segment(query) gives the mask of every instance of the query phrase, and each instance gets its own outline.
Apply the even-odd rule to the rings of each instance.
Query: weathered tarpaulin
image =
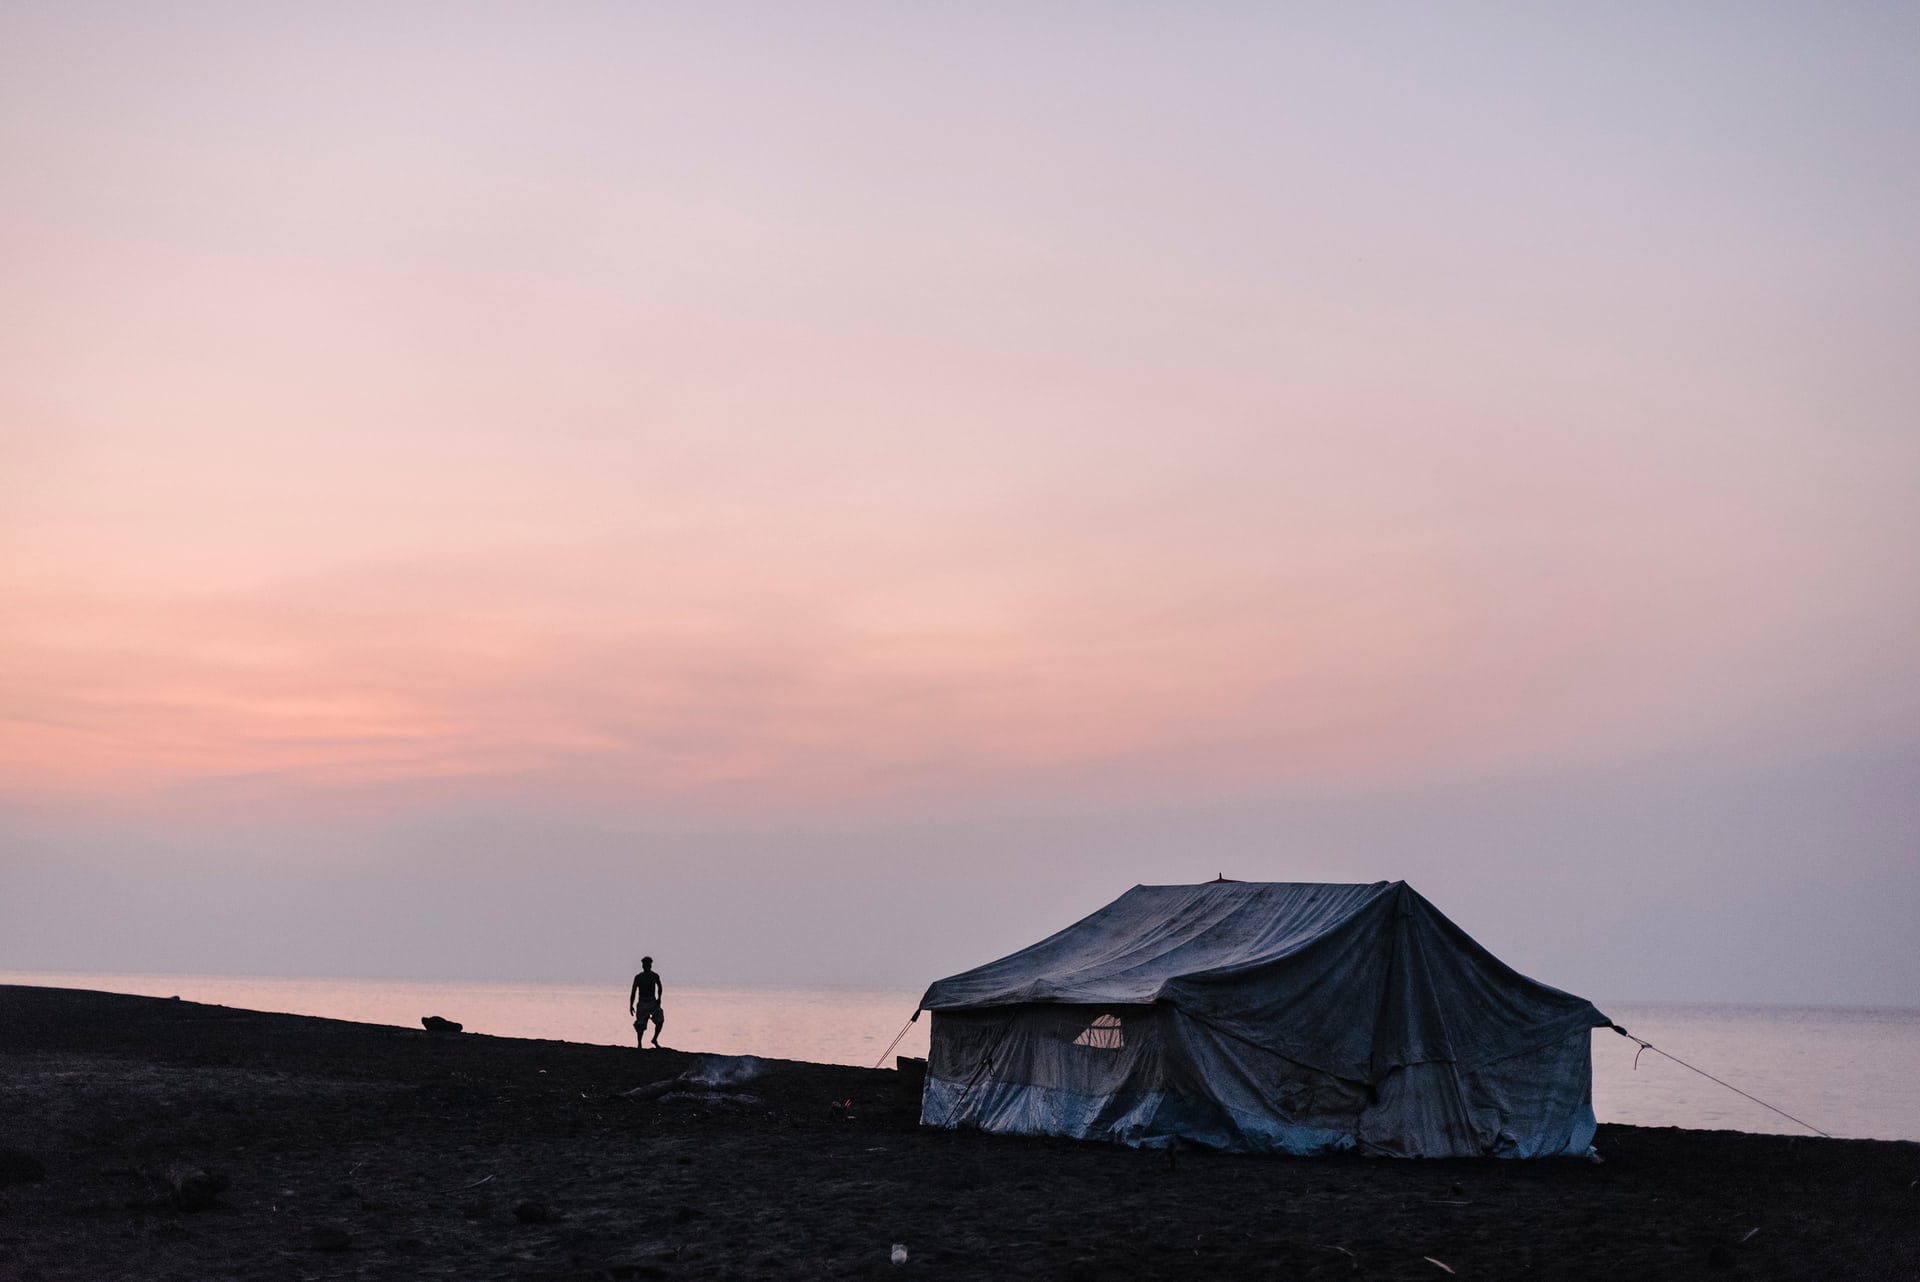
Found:
[[[931,985],[920,1005],[934,1014],[923,1123],[1159,1146],[1178,1138],[1223,1149],[1304,1153],[1343,1148],[1403,1156],[1538,1156],[1586,1153],[1592,1137],[1590,1029],[1610,1022],[1587,1001],[1528,979],[1505,966],[1403,882],[1364,885],[1222,882],[1188,886],[1140,886],[1069,928],[1010,956]]]

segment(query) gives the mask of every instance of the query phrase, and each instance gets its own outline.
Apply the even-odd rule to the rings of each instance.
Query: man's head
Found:
[[[652,957],[644,957],[640,960],[643,971],[651,969],[653,962]]]

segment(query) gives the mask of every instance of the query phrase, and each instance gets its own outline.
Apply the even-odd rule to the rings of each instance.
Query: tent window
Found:
[[[1123,1026],[1118,1016],[1111,1014],[1098,1015],[1074,1040],[1072,1044],[1100,1049],[1122,1049],[1125,1045]]]

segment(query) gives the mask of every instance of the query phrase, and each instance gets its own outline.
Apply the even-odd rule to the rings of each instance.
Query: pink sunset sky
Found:
[[[1407,878],[1522,970],[1595,995],[1920,1003],[1902,940],[1920,899],[1920,93],[1908,64],[1920,18],[1901,8],[1521,7],[579,5],[12,7],[0,20],[0,722],[0,968],[617,978],[647,949],[693,980],[918,983],[1030,941],[1143,881]]]

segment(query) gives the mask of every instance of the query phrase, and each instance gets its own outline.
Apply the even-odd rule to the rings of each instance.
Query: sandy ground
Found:
[[[625,1094],[694,1070],[743,1066],[695,1055],[410,1030],[71,990],[0,986],[0,1279],[816,1278],[1572,1278],[1577,1277],[1920,1278],[1920,1144],[1602,1126],[1603,1163],[1258,1158],[1006,1138],[919,1128],[914,1087],[898,1073],[768,1060],[738,1082]],[[852,1098],[850,1122],[829,1106]]]

